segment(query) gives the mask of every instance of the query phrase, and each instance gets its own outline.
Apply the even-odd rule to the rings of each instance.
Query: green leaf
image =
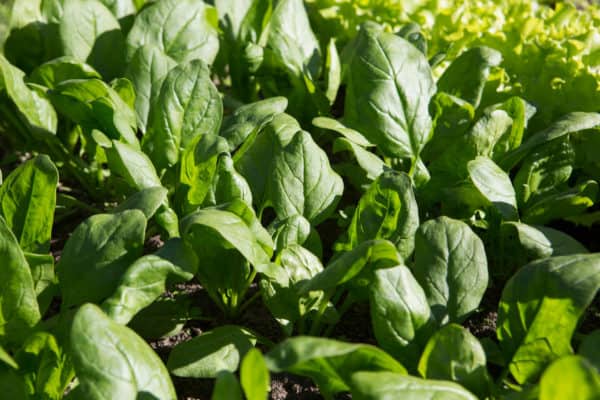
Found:
[[[364,24],[357,36],[347,49],[342,58],[345,69],[346,92],[344,121],[351,127],[363,133],[369,141],[377,145],[380,150],[388,156],[409,158],[414,165],[423,147],[430,137],[432,122],[428,112],[429,102],[435,91],[435,85],[428,62],[424,55],[409,42],[393,34],[383,32],[378,26]]]
[[[0,361],[4,363],[6,365],[16,370],[20,367],[18,365],[11,355],[6,352],[6,350],[0,346]]]
[[[158,48],[150,45],[146,45],[141,47],[136,51],[127,67],[125,76],[130,79],[134,86],[136,95],[135,103],[135,107],[139,128],[146,133],[151,106],[159,95],[162,84],[168,72],[177,65],[175,61],[165,54]]]
[[[64,55],[71,56],[82,62],[86,62],[95,68],[107,80],[120,76],[124,68],[123,61],[125,47],[124,38],[118,21],[108,8],[98,0],[64,0],[63,13],[59,29]]]
[[[94,78],[101,79],[101,76],[90,66],[80,61],[73,57],[67,56],[63,56],[47,62],[37,67],[31,74],[28,79],[29,82],[41,85],[53,90],[59,84],[70,79],[90,79]]]
[[[425,379],[451,380],[462,385],[481,398],[485,398],[489,394],[491,381],[486,368],[486,356],[483,348],[477,339],[468,330],[457,324],[449,324],[437,331],[429,340],[419,361],[419,372]]]
[[[570,342],[578,321],[585,309],[592,301],[600,286],[600,257],[597,253],[547,258],[530,263],[518,271],[508,282],[504,288],[499,306],[497,335],[506,358],[511,360],[509,367],[511,373],[519,383],[534,381],[549,363],[562,356],[572,353]]]
[[[218,24],[218,17],[215,9],[202,1],[188,0],[166,0],[153,3],[141,10],[137,16],[127,38],[127,60],[130,61],[139,47],[146,45],[155,46],[178,63],[183,63],[197,59],[202,60],[208,64],[212,64],[219,49],[219,43],[217,34]]]
[[[478,107],[482,96],[483,90],[489,76],[491,68],[500,65],[502,58],[501,53],[491,48],[485,47],[475,47],[466,51],[453,61],[440,78],[437,83],[439,91],[448,93],[469,102],[474,108]]]
[[[242,392],[239,383],[234,374],[228,371],[221,371],[217,376],[215,383],[213,392],[210,400],[242,400]]]
[[[70,353],[79,382],[78,390],[81,397],[89,400],[122,399],[136,399],[140,398],[173,400],[177,398],[174,388],[164,364],[146,342],[129,329],[114,322],[109,318],[95,305],[85,304],[75,314],[70,333]]]
[[[518,219],[516,195],[509,176],[492,161],[489,158],[480,156],[471,161],[467,165],[470,180],[486,201],[496,208],[503,217],[507,220],[514,220]]]
[[[136,209],[142,211],[148,220],[153,217],[160,207],[167,199],[168,190],[163,187],[151,187],[140,190],[129,197],[115,208],[111,211],[114,213],[118,213],[127,210],[132,210]]]
[[[596,330],[585,336],[578,349],[578,354],[586,358],[586,360],[594,366],[596,370],[600,372],[600,330]]]
[[[572,112],[562,117],[547,128],[530,136],[523,144],[513,151],[506,154],[498,163],[506,170],[510,169],[533,150],[543,144],[551,141],[580,131],[594,128],[600,126],[600,114],[596,113]]]
[[[326,267],[323,271],[316,275],[308,281],[301,285],[301,293],[307,293],[313,291],[332,289],[340,285],[355,279],[354,285],[359,286],[367,286],[371,284],[370,277],[370,273],[375,270],[381,268],[390,268],[398,265],[402,265],[403,261],[396,248],[392,243],[386,240],[374,240],[364,242],[360,244],[352,250],[343,253]]]
[[[37,298],[40,314],[44,315],[50,305],[53,298],[57,291],[57,282],[55,274],[54,257],[50,254],[42,254],[24,253],[24,255],[30,268],[34,286],[34,288]]]
[[[81,304],[87,301],[99,302],[113,293],[126,270],[142,254],[146,224],[146,217],[140,210],[128,210],[115,214],[98,214],[88,218],[79,225],[65,244],[60,260],[57,266],[57,274],[59,278],[63,302],[62,306],[67,307]]]
[[[116,322],[122,324],[127,324],[135,314],[152,303],[166,290],[167,282],[171,285],[177,283],[186,282],[193,278],[198,268],[198,259],[192,249],[180,239],[171,239],[154,254],[149,254],[138,259],[129,266],[122,276],[114,293],[102,303],[102,307],[106,314]]]
[[[198,308],[192,308],[192,299],[188,296],[182,293],[175,292],[174,296],[170,297],[161,296],[145,308],[138,312],[128,324],[128,327],[147,340],[165,339],[181,333],[186,323],[198,315]]]
[[[112,140],[112,147],[106,149],[107,158],[111,171],[119,175],[126,181],[128,185],[137,190],[141,190],[150,188],[161,187],[162,184],[154,166],[147,155],[137,148],[128,144]]]
[[[375,146],[365,138],[363,134],[353,129],[346,126],[339,121],[332,118],[326,117],[317,117],[312,120],[312,124],[317,127],[337,132],[344,138],[353,143],[362,147],[370,147]]]
[[[70,359],[64,350],[58,344],[55,338],[47,332],[37,332],[27,338],[20,350],[16,353],[15,358],[19,365],[19,372],[24,378],[30,394],[34,398],[53,400],[58,400],[62,399],[66,388],[73,378],[74,374]]]
[[[540,382],[540,389],[539,400],[545,400],[574,399],[588,400],[597,399],[600,392],[600,379],[596,370],[584,359],[578,356],[568,356],[560,359],[551,364],[546,370],[542,376]]]
[[[349,390],[350,379],[353,373],[359,371],[389,371],[401,374],[406,374],[405,368],[385,352],[371,345],[346,343],[330,339],[304,336],[298,336],[281,342],[266,354],[266,364],[271,372],[287,372],[310,377],[319,387],[322,393],[335,393]]]
[[[217,135],[221,123],[223,108],[220,96],[210,77],[210,70],[204,62],[199,60],[195,60],[187,63],[181,64],[169,71],[165,77],[156,101],[152,103],[148,123],[148,131],[144,137],[142,142],[144,150],[150,157],[157,169],[161,170],[175,164],[179,159],[180,152],[193,142],[194,138],[199,135]],[[164,4],[170,1],[166,1],[155,4]]]
[[[209,192],[204,202],[205,205],[216,205],[231,202],[237,199],[242,201],[251,207],[252,203],[252,192],[247,182],[242,175],[235,170],[233,159],[227,154],[223,154],[218,158],[217,166],[213,181],[211,184]]]
[[[415,263],[413,270],[416,280],[421,284],[427,296],[427,300],[436,319],[441,324],[452,322],[460,323],[478,307],[488,284],[488,269],[484,245],[477,235],[463,222],[444,217],[425,222],[419,228],[416,235]]]
[[[34,159],[27,161],[11,172],[0,187],[0,212],[9,227],[16,236],[23,251],[31,252],[44,253],[49,251],[56,200],[56,192],[58,181],[58,170],[47,155],[38,155]]]
[[[225,118],[221,127],[219,135],[224,137],[228,142],[230,147],[230,151],[234,151],[238,147],[248,138],[256,134],[262,129],[264,125],[271,121],[275,115],[283,113],[287,107],[289,101],[284,97],[273,97],[267,99],[244,105],[238,108],[230,115]]]
[[[247,400],[266,400],[270,389],[270,381],[269,372],[264,358],[258,349],[253,348],[248,351],[242,361],[240,369],[240,380]]]
[[[413,276],[408,268],[402,264],[392,268],[376,270],[374,274],[374,279],[369,288],[369,298],[373,330],[379,346],[411,369],[415,369],[422,349],[433,328],[431,311],[423,290]]]
[[[414,236],[419,224],[419,218],[417,205],[413,191],[411,179],[405,174],[390,170],[380,175],[361,198],[357,206],[345,237],[341,242],[336,243],[335,247],[336,251],[347,251],[353,249],[359,244],[367,240],[384,239],[391,241],[395,244],[401,256],[407,258],[412,254],[414,247]]]
[[[6,345],[11,346],[22,342],[33,327],[38,323],[41,317],[38,306],[30,269],[15,237],[2,217],[0,217],[0,259],[5,260],[0,272],[0,345]]]
[[[236,169],[245,177],[251,188],[254,201],[260,215],[267,206],[273,207],[278,218],[282,219],[295,215],[301,215],[316,225],[328,216],[337,203],[343,191],[343,181],[331,168],[326,154],[313,140],[309,133],[301,129],[296,120],[286,114],[279,114],[268,123],[254,141],[248,144],[248,148],[237,151],[243,153],[236,161]]]
[[[9,98],[14,104],[29,126],[36,132],[47,133],[55,133],[57,129],[57,118],[56,113],[50,102],[46,97],[40,95],[37,91],[29,89],[24,80],[24,74],[22,71],[10,64],[4,56],[0,54],[0,91],[5,92]]]
[[[181,343],[174,347],[169,356],[167,364],[169,370],[173,375],[181,377],[206,378],[216,378],[221,371],[236,372],[240,362],[248,351],[253,348],[256,342],[256,336],[244,328],[231,325],[224,325],[202,334],[188,341]]]
[[[64,81],[48,92],[49,98],[60,113],[64,115],[74,122],[89,130],[98,129],[111,139],[123,141],[135,147],[139,147],[136,135],[136,116],[133,110],[121,98],[116,91],[104,82],[98,79],[76,79]]]
[[[399,374],[388,372],[358,372],[352,375],[351,388],[353,399],[358,400],[391,400],[399,397],[405,400],[420,400],[425,398],[451,400],[475,400],[478,398],[459,385],[452,382],[432,380],[425,380],[410,376],[404,376]]]

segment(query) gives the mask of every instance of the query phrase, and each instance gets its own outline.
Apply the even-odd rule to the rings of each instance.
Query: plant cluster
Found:
[[[271,374],[287,373],[309,377],[327,400],[349,391],[354,399],[598,399],[600,395],[600,334],[596,304],[600,281],[600,254],[595,239],[576,234],[599,223],[600,121],[596,71],[597,11],[563,4],[550,7],[536,3],[481,1],[447,14],[448,6],[430,2],[259,0],[47,0],[15,0],[0,61],[0,129],[5,177],[0,188],[0,393],[8,399],[78,400],[177,399],[173,377],[214,380],[213,399],[261,400],[269,395]],[[365,344],[335,333],[336,328],[356,309],[364,310]],[[205,329],[159,356],[147,342],[173,336],[198,322]],[[243,322],[252,307],[262,307],[279,330],[275,334]],[[486,312],[495,317],[492,334],[481,335],[473,318]],[[211,306],[199,307],[190,285],[198,285]]]

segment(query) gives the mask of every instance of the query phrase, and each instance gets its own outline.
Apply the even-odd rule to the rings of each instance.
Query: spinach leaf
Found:
[[[585,336],[578,349],[578,354],[582,356],[595,367],[597,371],[600,371],[600,330],[596,330]]]
[[[597,398],[600,391],[600,379],[596,370],[584,359],[578,356],[566,356],[552,363],[545,371],[540,380],[540,387],[539,400],[555,400],[571,398],[575,399],[590,400]]]
[[[257,349],[253,348],[247,352],[242,361],[240,369],[240,380],[247,400],[262,400],[266,399],[270,390],[270,381],[269,372],[264,358],[261,352]]]
[[[413,270],[416,279],[424,289],[428,302],[437,321],[441,324],[449,322],[461,322],[478,307],[488,284],[488,272],[486,255],[483,243],[475,233],[463,222],[444,217],[426,222],[419,227],[416,236],[415,263]]]
[[[29,82],[41,85],[53,90],[60,83],[70,79],[90,79],[94,78],[101,79],[101,76],[90,66],[70,56],[64,56],[49,61],[39,66],[32,72],[28,78]]]
[[[478,157],[467,164],[470,180],[487,203],[492,205],[507,220],[514,220],[518,219],[516,195],[509,176],[492,161],[486,157]]]
[[[298,336],[281,342],[265,355],[267,366],[271,372],[289,372],[309,377],[316,382],[322,393],[330,394],[349,390],[350,380],[353,373],[359,371],[389,371],[399,374],[406,374],[404,367],[383,351],[373,346],[362,344],[352,344],[329,339],[305,336]]]
[[[449,324],[437,331],[429,340],[423,351],[419,363],[419,373],[426,379],[450,380],[459,383],[483,399],[490,394],[491,381],[486,368],[486,356],[483,348],[477,339],[468,330],[457,324]]]
[[[432,122],[428,112],[429,103],[436,89],[428,62],[424,55],[407,41],[393,34],[384,32],[377,26],[365,24],[361,28],[356,38],[347,48],[342,57],[345,70],[346,91],[344,121],[351,127],[361,132],[385,154],[394,157],[409,158],[413,168],[431,134]]]
[[[6,261],[0,271],[0,345],[6,345],[11,346],[21,343],[34,326],[38,323],[41,317],[37,302],[31,273],[29,267],[16,239],[4,219],[0,216],[0,258]]]
[[[128,210],[114,214],[98,214],[88,218],[77,227],[65,245],[57,269],[64,308],[81,304],[87,301],[99,302],[113,293],[126,270],[142,254],[146,224],[146,217],[140,210]]]
[[[416,369],[419,356],[426,341],[431,334],[433,326],[431,312],[424,292],[407,267],[400,265],[395,267],[375,271],[373,281],[369,287],[369,299],[372,323],[375,336],[380,347],[399,360],[406,366],[412,370]]]
[[[240,362],[249,350],[253,348],[256,342],[256,336],[244,328],[231,325],[224,325],[207,332],[188,341],[178,344],[171,352],[167,363],[167,367],[173,375],[181,377],[206,378],[214,378],[224,371],[235,372],[238,368]]]
[[[530,263],[519,270],[508,282],[504,288],[499,306],[497,334],[502,350],[510,361],[509,368],[516,381],[521,383],[534,381],[548,364],[557,358],[572,353],[570,341],[580,316],[593,299],[600,286],[600,256],[596,254],[582,254],[547,258]]]
[[[210,400],[242,400],[242,391],[239,383],[234,374],[227,371],[223,371],[218,374],[215,383],[213,392]]]
[[[31,252],[44,253],[49,251],[56,200],[56,190],[58,182],[58,170],[47,155],[39,155],[28,161],[12,171],[0,187],[0,212],[9,227],[16,236],[23,251]]]
[[[77,390],[79,397],[94,400],[103,400],[107,398],[120,398],[125,399],[146,398],[172,400],[177,398],[174,388],[164,364],[145,341],[128,328],[115,323],[96,306],[91,304],[85,304],[75,314],[70,332],[70,353],[79,383]]]

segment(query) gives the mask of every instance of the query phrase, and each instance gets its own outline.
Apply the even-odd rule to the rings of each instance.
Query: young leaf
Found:
[[[219,373],[224,371],[235,372],[238,368],[240,362],[249,350],[253,348],[256,342],[256,337],[246,329],[231,325],[224,325],[205,333],[190,340],[179,344],[171,351],[167,364],[168,369],[173,375],[181,377],[206,378],[216,378]]]
[[[425,379],[451,380],[460,384],[483,399],[489,395],[491,381],[486,368],[486,356],[483,348],[477,339],[468,330],[457,324],[450,324],[443,327],[430,338],[419,361],[419,372]]]
[[[475,47],[466,51],[453,61],[440,78],[437,83],[439,91],[448,93],[456,96],[471,103],[475,109],[478,107],[482,96],[483,90],[488,78],[492,67],[496,67],[502,62],[502,56],[500,52],[491,48],[485,47]]]
[[[99,302],[113,293],[126,269],[142,254],[146,224],[146,217],[140,210],[128,210],[115,214],[98,214],[88,218],[77,227],[65,245],[57,269],[63,301],[62,306],[66,307],[81,304],[87,301]]]
[[[5,260],[3,266],[0,270],[0,345],[7,344],[11,346],[22,342],[34,325],[38,323],[41,317],[36,298],[30,269],[15,237],[2,217],[0,217],[0,259]]]
[[[379,346],[411,369],[415,369],[423,346],[430,334],[433,326],[431,316],[431,312],[424,292],[407,267],[400,265],[393,268],[383,269],[375,271],[373,283],[369,286],[369,299],[373,329]]]
[[[243,390],[247,400],[266,400],[270,389],[270,381],[269,372],[264,358],[258,349],[253,348],[247,352],[242,361],[240,371],[240,379]]]
[[[425,222],[419,228],[416,235],[415,264],[413,270],[416,279],[422,286],[427,296],[427,300],[436,319],[441,324],[452,322],[461,322],[478,307],[488,284],[488,272],[486,255],[482,241],[465,223],[445,217]]]
[[[406,376],[390,372],[364,372],[360,371],[352,375],[352,379],[350,385],[353,399],[358,400],[376,400],[400,398],[404,400],[420,400],[425,398],[451,400],[477,400],[477,397],[472,394],[459,385],[449,381],[425,380],[410,376]]]
[[[350,379],[353,373],[359,371],[389,371],[399,374],[406,374],[405,368],[386,353],[378,348],[370,345],[346,343],[330,339],[304,336],[297,336],[281,342],[266,354],[266,364],[271,372],[288,372],[310,377],[319,387],[321,391],[330,394],[349,390]]]
[[[216,379],[214,389],[210,400],[242,400],[242,392],[239,383],[234,374],[228,371],[223,371],[218,374]]]
[[[147,343],[128,328],[115,323],[96,306],[91,304],[85,304],[75,313],[70,333],[70,353],[79,383],[78,389],[80,397],[91,400],[151,398],[173,400],[177,397],[168,372],[160,359]]]
[[[80,61],[73,57],[68,56],[64,56],[49,61],[37,67],[30,75],[28,81],[52,89],[62,82],[71,79],[93,79],[91,78],[101,79],[100,74],[90,66]]]
[[[345,239],[340,243],[336,243],[336,251],[347,251],[353,249],[359,244],[367,240],[385,239],[394,243],[402,257],[409,258],[414,248],[414,236],[419,224],[418,208],[413,191],[411,179],[405,174],[389,170],[380,175],[361,198],[355,211]]]
[[[549,366],[541,377],[539,400],[550,400],[573,399],[590,400],[597,399],[600,392],[600,379],[596,370],[584,359],[578,356],[566,356],[556,361]]]
[[[221,122],[223,110],[221,98],[210,78],[210,71],[206,63],[200,60],[195,60],[187,63],[181,64],[169,71],[165,77],[156,101],[152,103],[148,123],[148,131],[144,137],[142,142],[144,150],[149,156],[158,170],[173,166],[179,159],[180,151],[185,149],[197,135],[217,135]],[[154,3],[160,5],[170,1]]]
[[[166,0],[151,4],[143,9],[137,16],[127,38],[127,61],[131,60],[138,49],[144,45],[153,45],[178,63],[183,63],[197,59],[212,64],[218,51],[219,45],[217,29],[218,29],[218,18],[215,8],[201,1],[189,0]]]
[[[124,67],[123,62],[125,47],[124,38],[118,21],[108,8],[98,0],[64,0],[63,13],[60,25],[60,36],[64,55],[73,57],[82,62],[88,63],[101,73],[107,81],[121,75]]]
[[[557,358],[572,353],[570,341],[579,319],[585,309],[591,302],[600,287],[600,254],[582,254],[547,258],[532,262],[519,270],[508,282],[504,288],[499,306],[497,334],[503,351],[510,360],[509,370],[519,383],[534,381],[548,364]]]
[[[167,200],[168,191],[163,187],[150,187],[141,190],[133,194],[111,211],[114,213],[118,213],[123,211],[136,209],[142,211],[148,220],[154,216],[157,211]]]
[[[35,254],[25,252],[24,255],[30,268],[38,303],[40,314],[44,315],[57,291],[57,282],[55,274],[54,261],[52,254]]]
[[[22,249],[27,252],[44,253],[49,252],[56,199],[56,190],[58,182],[58,170],[47,155],[39,155],[14,169],[0,187],[0,212],[9,227],[17,238]]]
[[[484,198],[495,207],[506,220],[514,220],[518,219],[516,195],[510,179],[506,173],[496,165],[493,161],[486,157],[478,157],[467,164],[470,180]]]
[[[272,119],[245,151],[240,150],[236,156],[242,151],[241,157],[237,159],[236,168],[246,179],[252,190],[254,202],[260,214],[268,206],[272,206],[279,220],[294,215],[302,215],[314,224],[318,224],[330,214],[343,192],[343,181],[331,168],[326,154],[313,140],[309,133],[301,129],[296,120],[286,114],[279,114]]]
[[[124,273],[115,291],[102,305],[103,311],[117,323],[126,324],[132,319],[134,315],[157,299],[166,290],[167,282],[173,284],[188,281],[193,278],[198,268],[198,259],[192,250],[180,239],[171,239],[155,253],[140,258],[130,265]]]
[[[429,102],[435,91],[435,85],[428,62],[424,55],[409,42],[393,34],[384,32],[377,26],[365,24],[361,28],[356,38],[348,47],[342,58],[345,69],[346,92],[344,121],[351,127],[361,132],[384,153],[389,156],[409,158],[415,163],[423,147],[430,137],[432,124],[428,109]]]

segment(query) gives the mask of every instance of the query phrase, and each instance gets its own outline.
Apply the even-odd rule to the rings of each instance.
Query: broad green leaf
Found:
[[[330,339],[304,336],[299,336],[282,341],[265,355],[267,366],[271,372],[287,372],[310,377],[319,387],[322,392],[331,394],[349,390],[350,380],[353,373],[359,371],[389,371],[400,374],[406,374],[405,368],[386,353],[378,348],[370,345],[346,343]]]
[[[53,298],[57,291],[57,282],[55,274],[54,257],[50,254],[35,254],[25,252],[24,255],[30,268],[38,304],[41,315],[44,315],[50,305]]]
[[[128,210],[115,214],[97,214],[83,221],[73,232],[64,247],[57,269],[62,294],[63,308],[81,304],[87,301],[99,302],[113,293],[126,270],[142,254],[146,224],[146,217],[140,210]]]
[[[173,296],[169,297],[161,296],[145,308],[138,312],[127,325],[146,340],[156,340],[170,337],[181,333],[186,323],[191,319],[199,315],[197,308],[192,308],[192,299],[184,293],[179,293],[175,291]]]
[[[58,181],[58,170],[47,155],[38,155],[33,159],[26,162],[11,172],[0,187],[0,212],[9,227],[16,236],[23,251],[30,252],[44,253],[49,251],[56,200],[56,192]]]
[[[89,65],[77,60],[76,58],[68,56],[65,56],[51,60],[45,63],[36,68],[31,74],[28,79],[29,82],[45,86],[50,89],[54,89],[57,85],[66,80],[73,79],[90,79],[94,78],[101,79],[101,76]]]
[[[534,226],[516,222],[504,222],[501,227],[503,238],[507,244],[514,240],[513,246],[518,246],[520,251],[515,256],[515,260],[532,260],[554,256],[588,253],[588,250],[579,242],[570,236],[560,231],[544,226]]]
[[[62,399],[66,388],[73,378],[74,374],[70,359],[64,350],[59,345],[54,337],[48,333],[44,332],[37,332],[27,338],[27,339],[15,356],[16,361],[19,365],[19,373],[24,376],[30,395],[34,398],[53,400],[58,400]]]
[[[34,130],[38,130],[43,133],[55,133],[57,129],[57,116],[55,111],[50,102],[47,98],[40,95],[37,91],[29,89],[24,81],[24,74],[22,71],[10,64],[4,56],[0,54],[0,92],[5,92],[9,98],[14,104],[29,126]]]
[[[463,222],[444,217],[426,222],[420,226],[416,234],[415,263],[413,270],[416,279],[424,289],[429,304],[436,320],[441,324],[452,322],[461,323],[471,313],[477,309],[488,284],[488,271],[486,255],[483,243],[475,233]]]
[[[597,399],[600,395],[600,379],[596,370],[584,359],[578,356],[568,356],[560,359],[551,364],[542,375],[540,382],[540,389],[539,400],[581,399],[582,400],[588,400]]]
[[[337,163],[334,168],[354,185],[362,190],[365,187],[367,187],[384,172],[387,168],[383,160],[366,149],[345,138],[336,138],[333,143],[332,153],[337,154],[341,152],[348,152],[352,154],[353,159],[345,163]]]
[[[355,279],[354,285],[359,286],[367,286],[371,284],[369,280],[372,271],[381,268],[390,268],[398,265],[402,265],[403,261],[396,248],[392,243],[386,240],[373,240],[364,242],[359,245],[352,250],[343,253],[333,261],[329,263],[324,270],[306,282],[301,285],[301,293],[307,293],[313,291],[333,289],[340,285]]]
[[[218,13],[221,27],[230,40],[236,40],[239,34],[240,27],[250,8],[257,1],[253,0],[216,0],[214,3]]]
[[[519,270],[508,282],[504,288],[499,306],[497,335],[506,358],[511,360],[509,367],[512,374],[519,383],[535,381],[548,364],[559,357],[573,353],[570,342],[578,321],[585,309],[592,301],[600,286],[600,256],[595,253],[547,258],[532,262]]]
[[[428,110],[429,102],[435,91],[435,85],[428,62],[424,55],[407,41],[393,34],[383,32],[379,27],[367,24],[362,26],[357,36],[347,49],[342,58],[345,69],[346,92],[344,121],[351,127],[363,133],[369,141],[377,145],[380,150],[389,156],[409,158],[414,164],[425,144],[430,138],[432,123]]]
[[[477,339],[468,330],[457,324],[449,324],[437,331],[429,340],[419,361],[419,372],[421,376],[427,379],[450,380],[458,383],[484,399],[489,394],[491,381],[486,368],[486,356],[483,348]]]
[[[198,58],[208,64],[212,64],[219,49],[219,44],[217,32],[218,26],[218,17],[215,9],[202,1],[192,0],[163,0],[149,5],[138,14],[127,38],[127,60],[130,61],[139,47],[146,45],[153,45],[178,63],[184,63]]]
[[[63,49],[64,55],[73,57],[82,62],[86,62],[100,72],[104,78],[108,80],[120,76],[124,70],[123,60],[125,49],[124,38],[118,21],[108,8],[98,0],[64,0],[63,12],[60,24],[60,37]]]
[[[237,199],[242,201],[251,207],[252,203],[252,192],[247,182],[242,175],[236,171],[232,158],[227,154],[222,154],[218,159],[216,171],[208,194],[204,201],[204,205],[216,205],[231,202]]]
[[[210,71],[207,65],[198,59],[190,62],[178,65],[167,73],[161,87],[160,92],[151,106],[147,132],[143,139],[143,150],[148,154],[158,170],[173,166],[179,159],[180,151],[184,150],[198,135],[217,135],[221,123],[223,108],[220,96],[210,77]],[[167,2],[155,3],[162,4]]]
[[[551,141],[580,131],[594,128],[600,126],[600,114],[596,113],[572,112],[562,117],[547,128],[541,131],[536,133],[523,142],[523,144],[513,151],[506,154],[498,163],[506,170],[510,169],[533,150],[543,144]]]
[[[585,336],[578,349],[578,354],[586,358],[586,360],[594,366],[599,373],[600,371],[600,330],[596,330]]]
[[[75,79],[64,81],[48,92],[51,101],[58,111],[74,122],[89,130],[98,129],[111,139],[122,141],[134,146],[139,147],[136,135],[136,116],[133,110],[125,103],[114,89],[99,79]]]
[[[210,400],[242,400],[242,392],[238,381],[234,374],[228,371],[223,371],[218,374],[215,383],[212,395]]]
[[[296,120],[285,114],[279,114],[274,117],[248,146],[236,162],[236,168],[246,179],[252,190],[253,198],[260,215],[266,207],[273,207],[278,218],[282,219],[295,215],[302,215],[312,223],[317,224],[326,218],[332,211],[343,191],[343,181],[331,168],[326,154],[313,140],[309,133],[301,129]]]
[[[317,127],[324,129],[335,131],[341,135],[346,139],[351,142],[362,147],[370,147],[375,146],[365,138],[363,134],[353,129],[346,126],[339,121],[332,118],[326,117],[317,117],[312,120],[312,124]]]
[[[217,171],[221,155],[227,156],[229,148],[227,141],[220,136],[209,134],[199,134],[189,145],[186,150],[182,153],[181,159],[180,176],[180,182],[186,185],[188,189],[186,198],[189,205],[197,207],[202,204],[213,188],[217,175]]]
[[[507,220],[514,220],[518,219],[516,195],[509,176],[492,161],[486,157],[478,157],[467,164],[470,179],[472,183],[487,202],[494,206],[503,217]]]
[[[78,389],[80,397],[91,400],[120,399],[139,399],[143,398],[173,400],[177,397],[168,372],[161,360],[148,344],[131,330],[112,321],[95,305],[85,304],[75,314],[70,333],[70,353],[79,383]]]
[[[491,48],[485,47],[475,47],[466,51],[453,61],[440,78],[437,83],[439,91],[445,92],[458,97],[472,104],[474,108],[478,107],[482,96],[483,90],[489,76],[491,67],[496,67],[502,62],[502,56],[500,52]]]
[[[176,62],[164,53],[158,48],[150,45],[146,45],[141,47],[136,51],[127,67],[125,76],[130,79],[133,84],[136,93],[135,106],[139,127],[144,133],[146,132],[151,105],[157,98],[165,77],[170,70],[176,66]]]
[[[167,199],[168,190],[163,187],[150,187],[141,190],[133,194],[111,211],[114,213],[118,213],[123,211],[136,209],[142,211],[148,220],[153,217],[160,207]]]
[[[228,142],[230,147],[230,151],[233,151],[241,145],[247,138],[251,137],[260,131],[264,125],[272,120],[275,115],[283,113],[287,107],[289,101],[284,97],[274,97],[244,105],[238,108],[230,115],[224,118],[219,135],[224,137]]]
[[[414,236],[419,224],[419,218],[417,205],[413,191],[411,179],[405,174],[390,170],[385,172],[376,179],[359,201],[347,232],[343,240],[335,245],[336,251],[346,251],[351,250],[361,243],[367,240],[385,239],[394,243],[402,257],[408,258],[414,250]]]
[[[16,239],[4,219],[0,216],[0,259],[4,260],[4,264],[0,270],[0,345],[7,345],[11,346],[22,342],[30,331],[41,319],[30,269]]]
[[[171,351],[167,364],[168,369],[173,375],[181,377],[206,378],[216,378],[221,371],[236,372],[240,362],[248,351],[253,348],[256,342],[256,336],[244,328],[231,325],[224,325],[202,334],[188,341],[180,343]]]
[[[131,264],[124,273],[112,295],[103,302],[102,307],[106,314],[116,322],[122,324],[127,324],[135,314],[155,301],[167,289],[167,283],[172,284],[188,281],[193,278],[198,268],[198,259],[192,249],[179,239],[171,239],[154,254],[145,255]]]
[[[137,0],[99,0],[120,20],[126,17],[131,16],[137,12],[134,2]]]
[[[113,140],[112,147],[106,149],[109,167],[111,171],[119,175],[126,181],[128,185],[137,190],[140,190],[162,186],[160,179],[150,159],[138,148],[128,144]]]
[[[270,389],[270,377],[264,357],[258,349],[253,348],[248,351],[242,361],[240,368],[240,380],[247,400],[266,400]]]
[[[410,376],[406,376],[389,372],[361,372],[353,374],[350,386],[353,399],[358,400],[391,400],[401,398],[405,400],[439,399],[448,400],[477,400],[477,397],[472,394],[461,386],[453,382],[433,380],[426,380]]]
[[[318,233],[310,224],[308,220],[300,215],[296,215],[282,220],[275,220],[268,228],[275,244],[275,250],[280,251],[292,245],[297,244],[303,246],[320,257],[322,252],[322,247]]]
[[[410,369],[415,369],[422,349],[433,328],[431,311],[423,290],[413,276],[408,268],[402,264],[392,268],[377,270],[374,274],[374,280],[369,286],[369,300],[371,312],[371,319],[375,336],[380,347],[399,360]]]

